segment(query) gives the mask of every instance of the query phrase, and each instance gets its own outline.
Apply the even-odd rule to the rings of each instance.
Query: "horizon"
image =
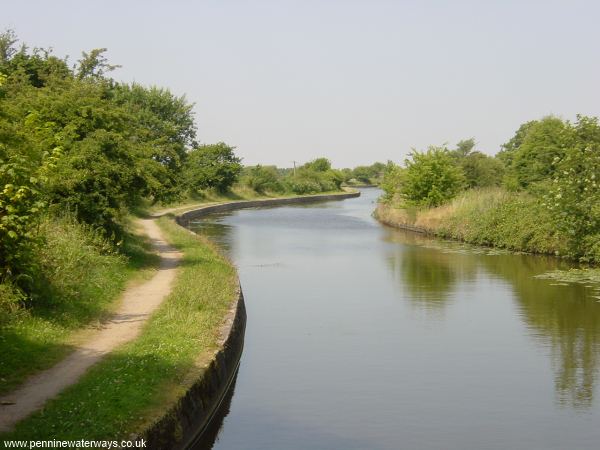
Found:
[[[329,158],[335,167],[351,167],[390,160],[400,164],[412,149],[424,150],[431,145],[455,145],[458,141],[474,137],[479,151],[492,155],[500,151],[500,145],[510,139],[521,123],[550,115],[573,121],[576,114],[599,116],[600,96],[595,84],[600,74],[600,63],[593,57],[600,32],[594,25],[600,6],[593,2],[506,2],[486,5],[465,1],[451,3],[431,1],[414,5],[380,0],[376,2],[333,2],[263,1],[251,3],[206,1],[201,4],[179,1],[164,6],[155,1],[118,3],[111,1],[93,5],[74,2],[23,2],[9,7],[0,26],[14,30],[21,41],[31,47],[53,48],[56,55],[75,63],[83,51],[106,47],[109,63],[123,66],[111,74],[117,81],[164,87],[194,103],[199,143],[225,142],[234,147],[246,166],[258,164],[287,167],[323,156]]]

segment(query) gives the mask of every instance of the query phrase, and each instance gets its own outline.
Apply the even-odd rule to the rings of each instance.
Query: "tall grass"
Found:
[[[408,210],[394,207],[388,204],[380,204],[375,215],[382,221],[391,225],[410,226],[422,229],[436,235],[480,245],[493,246],[518,251],[560,255],[565,255],[567,251],[565,237],[561,235],[553,223],[551,213],[534,197],[525,193],[508,192],[498,188],[465,191],[446,204],[439,207]]]
[[[16,386],[27,376],[52,365],[69,351],[76,332],[83,327],[100,321],[114,310],[116,303],[127,281],[136,275],[138,270],[144,267],[150,267],[158,261],[150,252],[148,243],[130,234],[123,243],[124,253],[117,253],[112,244],[91,227],[78,222],[69,214],[60,216],[47,216],[41,221],[38,231],[40,242],[32,251],[37,273],[31,296],[27,299],[15,286],[5,282],[0,285],[0,376],[0,392],[5,392]]]

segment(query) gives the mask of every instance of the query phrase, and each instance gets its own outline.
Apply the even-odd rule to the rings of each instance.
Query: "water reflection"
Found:
[[[445,242],[415,233],[388,229],[383,239],[396,244],[388,258],[388,265],[398,281],[400,288],[406,291],[412,304],[428,309],[441,309],[447,306],[458,283],[473,282],[477,277],[478,268],[506,282],[511,287],[520,315],[536,342],[550,350],[555,374],[555,388],[560,405],[578,408],[589,408],[592,404],[595,380],[598,372],[598,356],[600,352],[600,308],[593,296],[593,289],[577,283],[557,283],[549,280],[535,279],[536,275],[552,270],[569,268],[569,264],[556,258],[514,254],[452,242]]]
[[[530,328],[538,341],[550,348],[556,373],[555,384],[559,403],[577,408],[590,407],[593,399],[594,383],[598,370],[598,356],[600,349],[600,307],[592,298],[593,290],[581,284],[573,283],[561,285],[551,281],[535,279],[534,276],[549,270],[568,268],[566,263],[553,258],[522,256],[487,258],[483,261],[489,272],[500,276],[509,281],[514,291],[522,317]],[[515,265],[516,258],[521,260]]]
[[[440,248],[429,247],[435,242],[426,236],[401,230],[386,229],[383,240],[394,244],[389,250],[387,262],[390,269],[399,283],[399,287],[404,290],[407,298],[417,306],[423,307],[429,310],[442,309],[447,306],[457,282],[469,282],[475,278],[477,269],[476,262],[472,258],[458,257],[455,253],[440,251]]]
[[[226,253],[231,252],[231,243],[230,239],[232,234],[232,226],[223,222],[228,217],[228,213],[216,213],[211,215],[209,219],[199,220],[194,221],[189,224],[189,229],[213,242]]]

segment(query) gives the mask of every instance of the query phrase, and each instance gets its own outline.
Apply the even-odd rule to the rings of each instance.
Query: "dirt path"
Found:
[[[0,432],[9,431],[15,424],[43,406],[46,401],[54,397],[67,387],[77,382],[87,369],[118,346],[135,338],[139,333],[143,324],[169,293],[176,274],[176,269],[182,255],[172,247],[166,243],[158,226],[153,219],[144,219],[139,222],[150,239],[154,248],[161,257],[159,269],[151,279],[144,283],[127,289],[124,293],[122,304],[112,318],[106,322],[102,328],[93,334],[84,342],[76,346],[74,352],[54,366],[30,378],[16,390],[0,398]]]

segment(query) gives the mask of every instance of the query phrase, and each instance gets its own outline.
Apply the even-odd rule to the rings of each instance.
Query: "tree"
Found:
[[[462,188],[464,184],[464,176],[461,169],[457,165],[447,148],[431,146],[425,153],[413,150],[405,162],[406,167],[400,187],[400,194],[406,203],[425,206],[437,206],[454,197]]]
[[[275,166],[265,166],[258,165],[246,168],[243,180],[245,184],[257,192],[263,194],[268,191],[275,192],[281,192],[283,188],[279,179],[279,175]]]
[[[108,59],[103,55],[108,50],[105,48],[100,48],[98,49],[94,49],[89,52],[82,52],[82,59],[78,61],[77,78],[82,79],[90,77],[99,79],[103,77],[105,73],[112,71],[120,67],[119,65],[112,65],[108,64]]]
[[[500,185],[504,170],[504,166],[502,162],[479,151],[475,150],[476,143],[473,137],[469,139],[462,140],[457,143],[456,149],[449,152],[455,159],[458,165],[462,168],[465,179],[465,187],[470,188],[476,188],[494,186]]]
[[[354,178],[359,181],[366,184],[377,183],[382,177],[386,167],[382,162],[377,162],[369,166],[358,166],[354,169],[352,173]]]
[[[144,146],[144,151],[146,155],[146,166],[153,179],[147,195],[151,196],[154,202],[168,202],[178,198],[183,188],[182,169],[189,148],[195,146],[196,128],[192,109],[194,104],[189,104],[184,96],[178,97],[172,94],[169,90],[155,87],[147,88],[135,83],[131,85],[116,85],[113,92],[115,102],[124,108],[132,118],[131,123],[127,132],[132,140]]]
[[[470,138],[468,139],[459,141],[456,148],[453,152],[459,157],[465,157],[469,156],[474,149],[476,143],[474,138]]]
[[[321,157],[304,164],[303,168],[316,171],[317,172],[326,172],[326,171],[331,169],[331,163],[327,158]]]
[[[196,192],[204,189],[213,188],[223,192],[229,189],[237,179],[242,169],[241,159],[235,156],[233,152],[234,148],[229,146],[222,142],[216,144],[202,145],[195,148],[189,152],[185,166],[185,179],[188,187]]]
[[[587,260],[600,260],[600,128],[597,118],[578,116],[577,121],[572,128],[575,141],[572,145],[566,148],[562,156],[555,156],[552,162],[553,170],[553,178],[544,197],[545,205],[554,213],[553,217],[557,227],[569,237],[569,248],[571,256],[582,257]]]
[[[566,148],[573,144],[573,135],[569,124],[556,117],[549,116],[537,121],[533,121],[522,125],[511,140],[503,146],[503,151],[499,156],[506,164],[506,175],[505,184],[512,189],[529,189],[534,188],[536,184],[551,179],[554,174],[555,167],[552,163],[555,158],[563,158]]]
[[[18,38],[13,30],[8,29],[1,33],[0,34],[0,66],[6,64],[13,56],[17,51],[14,45],[18,42]]]
[[[467,188],[477,188],[495,186],[500,185],[503,177],[504,169],[503,163],[497,159],[484,154],[478,151],[470,152],[466,157],[459,159],[459,164],[463,171],[465,178],[465,184]]]
[[[393,200],[399,192],[400,187],[402,178],[403,169],[391,161],[388,161],[385,167],[383,174],[382,181],[380,186],[384,193],[384,200],[389,201]]]

